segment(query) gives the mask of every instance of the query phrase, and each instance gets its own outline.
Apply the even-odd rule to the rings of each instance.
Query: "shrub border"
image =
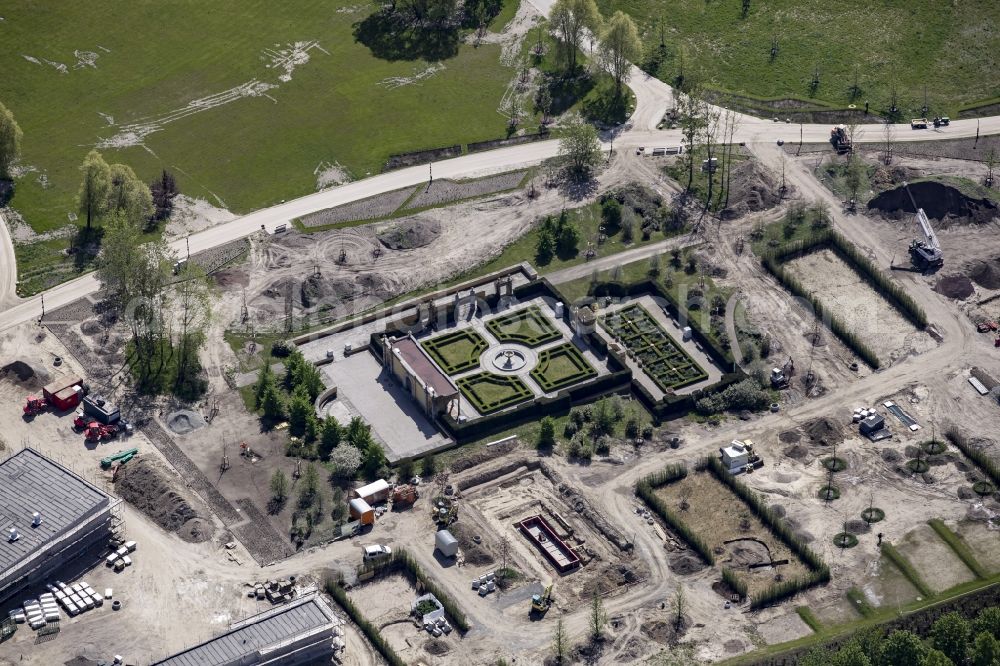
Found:
[[[881,552],[899,569],[902,574],[924,598],[930,598],[934,596],[932,591],[913,566],[905,556],[901,553],[888,541],[884,541],[881,546]]]
[[[989,577],[989,572],[979,563],[971,549],[964,541],[939,518],[928,520],[929,525],[937,534],[951,549],[955,554],[969,569],[978,579],[985,579]]]

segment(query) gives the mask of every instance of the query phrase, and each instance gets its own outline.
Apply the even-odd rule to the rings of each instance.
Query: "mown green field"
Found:
[[[0,25],[0,99],[13,111],[24,132],[23,163],[38,170],[19,179],[12,204],[39,233],[67,225],[79,179],[78,167],[87,151],[132,123],[155,121],[160,127],[133,147],[101,149],[108,162],[127,162],[146,181],[164,167],[174,170],[183,192],[242,213],[316,190],[316,170],[322,163],[340,163],[355,179],[378,171],[389,154],[504,136],[505,120],[495,109],[515,70],[500,64],[500,46],[453,43],[380,46],[378,55],[354,38],[355,27],[371,13],[372,5],[302,0],[282,3],[253,0],[212,2],[122,3],[99,0],[87,3],[17,3],[4,8]],[[199,100],[256,82],[257,93],[217,105],[163,123],[170,113]],[[298,43],[311,44],[290,73],[275,63],[276,53]],[[390,77],[411,77],[438,63],[444,68],[411,85],[392,87]],[[492,26],[498,30],[512,17],[518,1],[510,0]],[[78,51],[96,54],[93,65],[81,64]]]
[[[681,52],[688,73],[700,70],[705,81],[716,88],[763,97],[814,99],[839,105],[870,100],[873,110],[888,107],[890,78],[896,79],[903,116],[922,107],[926,85],[930,113],[953,113],[961,106],[1000,96],[1000,78],[995,74],[1000,60],[1000,4],[992,0],[965,0],[944,3],[925,0],[843,0],[839,3],[816,0],[751,0],[748,16],[743,18],[741,0],[597,0],[603,15],[620,8],[639,21],[647,47],[659,46],[658,20],[665,22],[668,56],[658,69],[659,77],[669,82],[677,75]],[[855,101],[851,96],[855,66],[859,72],[861,93]],[[809,85],[818,66],[820,83],[814,92]],[[778,40],[778,56],[771,61],[772,37]]]

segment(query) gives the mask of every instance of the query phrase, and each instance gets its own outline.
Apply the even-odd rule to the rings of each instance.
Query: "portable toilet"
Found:
[[[375,516],[373,509],[364,499],[356,498],[349,501],[349,510],[351,518],[359,521],[361,525],[373,525]]]
[[[443,556],[450,558],[455,556],[458,551],[458,540],[447,530],[440,530],[436,533],[435,540],[436,549],[441,552]]]

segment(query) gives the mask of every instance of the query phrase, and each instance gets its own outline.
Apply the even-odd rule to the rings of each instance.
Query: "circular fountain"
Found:
[[[524,353],[515,349],[502,349],[496,352],[492,361],[495,368],[503,372],[517,372],[526,366],[527,360]]]

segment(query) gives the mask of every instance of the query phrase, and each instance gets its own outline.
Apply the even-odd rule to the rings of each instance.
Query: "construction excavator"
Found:
[[[529,615],[538,616],[543,616],[550,608],[553,602],[552,595],[553,585],[550,584],[541,595],[532,595],[531,604]]]
[[[917,219],[925,239],[914,239],[909,246],[911,261],[915,267],[925,271],[936,269],[943,266],[943,254],[936,235],[924,210],[917,205],[906,183],[903,184],[916,212]]]

